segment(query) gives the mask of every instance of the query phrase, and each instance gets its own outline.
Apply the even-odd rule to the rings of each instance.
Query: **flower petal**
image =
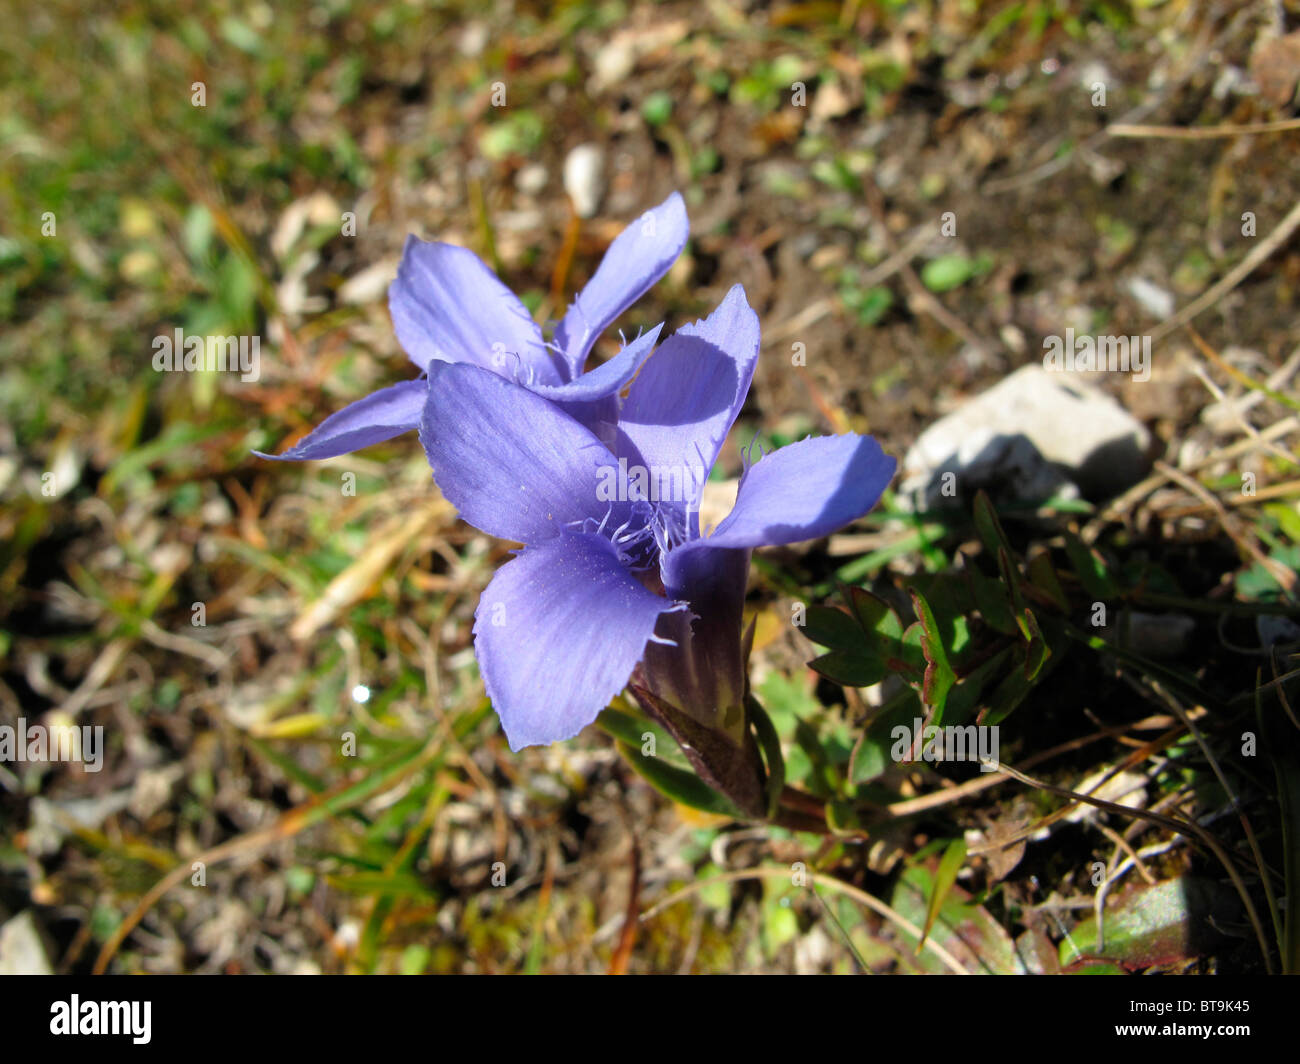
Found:
[[[645,589],[621,564],[611,543],[599,535],[566,532],[549,542],[528,547],[496,573],[479,602],[474,629],[476,652],[488,695],[499,717],[512,750],[569,739],[590,724],[624,686],[643,653],[660,615],[680,606]]]
[[[314,430],[286,452],[276,455],[255,451],[260,458],[288,461],[318,460],[345,454],[394,437],[419,426],[428,388],[427,380],[417,379],[383,388],[329,416]]]
[[[602,479],[601,468],[617,466],[609,450],[588,430],[545,399],[486,370],[469,364],[430,363],[428,395],[420,426],[420,437],[439,487],[467,522],[496,537],[532,544],[556,538],[564,529],[610,516],[621,524],[627,504],[601,502],[598,491]]]
[[[765,456],[748,468],[739,485],[735,507],[711,535],[691,543],[687,547],[742,548],[779,545],[821,538],[867,513],[876,503],[895,473],[897,461],[884,453],[873,437],[848,434],[804,439]]]
[[[697,513],[703,483],[747,395],[759,352],[759,322],[738,284],[707,319],[681,328],[659,348],[634,381],[619,416],[620,438],[617,453],[646,466],[653,481],[656,469],[675,475],[691,487],[683,501],[692,513]]]
[[[592,278],[576,297],[556,330],[555,340],[570,365],[572,377],[577,377],[595,340],[627,309],[668,271],[685,246],[689,231],[689,223],[684,203],[679,193],[674,192],[662,203],[644,214],[630,225],[612,242]]]
[[[471,363],[525,383],[560,384],[565,378],[554,356],[545,349],[540,330],[520,301],[472,251],[444,243],[424,242],[410,235],[406,242],[397,276],[388,289],[390,313],[399,342],[413,362],[425,370],[432,361]]]
[[[722,706],[744,680],[740,634],[750,548],[821,538],[872,509],[895,472],[896,460],[883,454],[875,439],[852,434],[808,439],[779,449],[751,466],[741,479],[735,508],[712,535],[689,541],[663,553],[659,566],[667,596],[686,602],[700,620],[695,623],[687,655],[654,645],[646,656],[646,674],[682,706],[713,700]],[[692,668],[682,668],[682,660],[690,661]]]
[[[629,342],[618,355],[596,368],[584,373],[569,383],[555,386],[539,385],[532,388],[534,392],[555,403],[604,441],[612,444],[620,405],[616,394],[631,381],[653,350],[662,327],[661,323]]]
[[[623,347],[619,354],[597,367],[564,384],[534,386],[532,390],[544,397],[560,403],[597,399],[616,393],[631,381],[651,353],[663,327],[661,323],[643,333]]]

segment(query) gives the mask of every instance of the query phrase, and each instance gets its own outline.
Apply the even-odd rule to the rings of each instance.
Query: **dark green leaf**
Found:
[[[813,660],[810,665],[816,672],[835,683],[848,687],[867,687],[879,682],[884,678],[887,670],[884,661],[870,659],[867,655],[836,651],[832,651]]]
[[[1065,550],[1072,568],[1086,592],[1097,601],[1104,601],[1112,597],[1116,592],[1116,588],[1105,563],[1096,552],[1090,548],[1073,532],[1067,531],[1064,538]]]
[[[864,626],[860,626],[850,614],[840,608],[820,606],[809,606],[806,611],[804,634],[813,642],[833,650],[844,651],[854,651],[864,645]]]
[[[639,748],[620,741],[616,744],[620,752],[635,771],[652,786],[671,800],[695,809],[739,820],[746,818],[723,795],[709,787],[694,774],[671,765],[656,757],[643,756]]]
[[[933,612],[925,597],[914,587],[908,588],[922,628],[921,647],[927,663],[922,689],[922,700],[933,709],[932,724],[941,725],[946,698],[956,679]]]

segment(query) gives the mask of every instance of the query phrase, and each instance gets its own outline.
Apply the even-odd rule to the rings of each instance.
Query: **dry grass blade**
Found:
[[[1282,221],[1270,235],[1253,248],[1242,261],[1219,281],[1151,332],[1151,343],[1154,345],[1201,314],[1238,285],[1277,250],[1285,244],[1300,225],[1300,201],[1297,201]]]
[[[1205,127],[1184,127],[1117,123],[1106,128],[1108,136],[1130,138],[1156,138],[1198,140],[1262,134],[1295,130],[1300,130],[1300,119],[1287,119],[1248,125],[1227,124]]]
[[[291,838],[323,816],[330,815],[329,803],[352,790],[363,797],[368,797],[370,792],[362,793],[363,779],[345,779],[330,790],[286,812],[268,827],[227,841],[182,862],[150,888],[104,944],[95,962],[93,974],[102,975],[125,940],[154,905],[167,893],[191,875],[196,864],[211,865],[242,854],[254,853],[277,842]],[[438,739],[434,736],[417,755],[399,767],[398,771],[382,779],[383,784],[391,786],[425,764],[440,749]]]
[[[317,631],[331,623],[345,610],[365,595],[368,589],[386,572],[393,561],[409,543],[435,521],[446,519],[454,514],[454,508],[445,499],[438,497],[411,514],[397,515],[377,532],[361,557],[331,581],[321,596],[306,607],[294,621],[289,630],[291,637],[299,641],[307,639]]]

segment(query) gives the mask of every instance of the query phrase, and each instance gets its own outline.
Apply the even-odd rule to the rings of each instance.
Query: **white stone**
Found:
[[[604,154],[597,145],[588,143],[577,146],[569,152],[564,162],[563,181],[565,189],[573,202],[576,213],[582,218],[591,218],[597,213],[604,190]]]
[[[1171,293],[1150,281],[1135,276],[1128,279],[1126,283],[1127,290],[1136,302],[1149,314],[1156,319],[1163,320],[1168,318],[1174,313],[1175,301]]]
[[[596,53],[592,61],[593,73],[590,87],[597,92],[621,84],[632,72],[636,65],[637,55],[632,38],[620,35],[602,46]]]
[[[974,397],[924,431],[904,458],[899,492],[904,504],[920,510],[967,506],[980,487],[1000,501],[1042,500],[1055,495],[1074,496],[1076,487],[1092,498],[1114,495],[1137,481],[1148,469],[1149,431],[1115,401],[1089,383],[1083,374],[1050,372],[1035,364],[1020,369],[995,386]],[[954,473],[953,494],[944,494],[944,472]]]
[[[23,975],[51,975],[53,972],[33,916],[29,910],[24,910],[0,927],[0,976]]]
[[[390,258],[381,260],[361,270],[340,285],[337,295],[340,302],[351,305],[365,305],[379,300],[386,292],[391,281],[396,277],[399,264],[397,259]]]
[[[540,194],[545,188],[549,179],[547,169],[543,164],[534,162],[523,166],[516,175],[515,182],[517,189],[523,194],[533,196]]]

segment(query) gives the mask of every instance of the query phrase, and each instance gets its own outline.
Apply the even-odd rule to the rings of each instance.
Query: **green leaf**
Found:
[[[641,110],[642,116],[650,126],[657,127],[666,123],[671,116],[673,108],[673,99],[669,93],[662,91],[657,91],[649,94],[642,103]]]
[[[393,755],[378,762],[372,767],[368,767],[368,774],[357,782],[302,812],[302,823],[304,828],[330,817],[338,815],[360,804],[373,795],[391,785],[422,762],[433,760],[437,751],[430,750],[424,741],[400,744]]]
[[[1067,531],[1064,537],[1065,550],[1072,568],[1086,592],[1093,597],[1095,601],[1104,601],[1112,597],[1117,590],[1104,561],[1096,552],[1090,548],[1073,532]]]
[[[230,44],[251,56],[258,56],[263,49],[264,36],[248,23],[232,15],[223,19],[220,26],[221,35]]]
[[[945,710],[946,719],[951,723],[959,724],[969,719],[976,711],[982,694],[992,680],[1003,671],[1012,653],[1012,647],[1006,647],[960,680],[949,694]]]
[[[902,689],[882,710],[872,722],[859,744],[854,758],[851,782],[857,784],[867,782],[878,777],[892,761],[894,742],[893,731],[897,726],[906,726],[910,730],[916,719],[922,715],[918,696],[910,686]]]
[[[950,664],[934,614],[924,596],[914,587],[909,587],[908,591],[920,621],[921,629],[921,648],[927,662],[922,689],[922,698],[926,705],[933,708],[932,723],[941,725],[947,695],[956,681],[955,673]]]
[[[810,691],[804,677],[797,678],[778,671],[772,671],[761,683],[758,688],[764,708],[780,736],[784,739],[791,738],[800,719],[818,715],[822,710],[821,704]]]
[[[849,586],[844,592],[849,608],[863,630],[873,631],[892,639],[901,639],[903,626],[892,606],[883,599],[862,588]]]
[[[217,269],[217,300],[224,313],[225,320],[232,326],[240,329],[250,327],[254,319],[254,311],[260,280],[256,265],[238,253],[232,252],[224,257]]]
[[[1008,549],[999,549],[997,557],[1000,575],[1008,590],[1011,600],[1014,614],[1018,620],[1025,607],[1021,591],[1021,574],[1014,561],[1014,556]]]
[[[1263,511],[1275,520],[1284,534],[1294,542],[1300,543],[1300,511],[1293,506],[1282,502],[1264,504]]]
[[[1026,680],[1031,682],[1035,680],[1051,652],[1032,611],[1025,608],[1021,628],[1027,642],[1024,670]]]
[[[177,423],[165,430],[155,439],[125,454],[110,466],[100,485],[100,490],[106,494],[111,494],[127,481],[156,464],[163,464],[171,468],[182,468],[202,463],[201,443],[223,431],[219,425],[193,425],[186,423]]]
[[[654,788],[671,800],[695,809],[738,820],[746,819],[726,797],[709,787],[694,774],[671,765],[656,757],[643,756],[639,748],[620,741],[616,743],[620,752],[633,769]]]
[[[979,613],[987,624],[1002,634],[1015,635],[1018,629],[1012,604],[1010,589],[1005,582],[988,576],[971,564],[965,571]]]
[[[843,591],[851,612],[832,607],[811,607],[807,610],[805,633],[814,642],[832,649],[809,664],[821,675],[844,686],[865,687],[880,682],[891,669],[891,659],[909,660],[902,641],[903,628],[897,616],[889,604],[860,588],[848,588]]]
[[[669,734],[653,722],[647,719],[614,707],[608,707],[597,717],[596,725],[616,739],[638,749],[645,745],[647,733],[653,738],[656,755],[672,760],[678,760],[676,744]],[[681,757],[681,765],[686,766],[685,759]]]
[[[1016,709],[1032,689],[1033,683],[1027,678],[1023,669],[1017,668],[1007,674],[989,699],[982,723],[987,726],[994,726],[999,724]]]
[[[1236,578],[1236,589],[1239,596],[1249,601],[1270,600],[1280,597],[1282,593],[1281,586],[1266,567],[1256,561],[1251,567],[1243,572],[1239,572]],[[1293,571],[1300,570],[1300,543],[1294,546],[1270,551],[1269,557],[1284,567]]]
[[[1043,550],[1033,554],[1028,563],[1027,570],[1030,583],[1049,598],[1054,605],[1063,613],[1068,612],[1069,602],[1060,582],[1049,552]]]
[[[1086,960],[1108,960],[1118,962],[1129,968],[1174,963],[1200,955],[1205,948],[1204,934],[1210,927],[1207,920],[1223,893],[1213,881],[1184,876],[1157,884],[1132,886],[1108,904],[1104,916],[1104,942],[1098,946],[1096,919],[1091,915],[1075,927],[1060,945],[1060,958],[1063,966]]]
[[[1010,557],[1013,552],[990,499],[985,491],[981,490],[977,493],[974,503],[974,521],[981,541],[992,556],[997,557],[1000,550],[1005,550]]]
[[[730,908],[732,891],[730,882],[710,882],[698,891],[698,896],[702,902],[718,912],[725,912]],[[700,870],[698,874],[698,881],[707,881],[724,874],[724,870],[713,863],[707,863]]]
[[[966,858],[967,848],[964,839],[959,838],[954,840],[947,846],[936,871],[928,905],[920,942],[917,947],[918,952],[929,936],[934,923],[949,892],[954,885],[958,874]]]
[[[976,904],[960,886],[952,886],[947,892],[931,929],[931,939],[944,947],[970,972],[977,974],[1025,974],[1027,970],[1009,933],[983,906]],[[927,902],[934,894],[935,878],[923,865],[913,865],[903,873],[890,899],[891,907],[911,923],[920,926],[925,922]],[[908,959],[925,972],[948,974],[950,970],[928,949]],[[900,936],[914,949],[918,943],[914,938],[900,931]]]
[[[827,679],[846,687],[858,688],[871,686],[883,680],[887,670],[883,661],[873,660],[865,654],[839,651],[833,651],[815,659],[809,663],[812,669]]]
[[[196,203],[188,211],[183,222],[181,240],[184,248],[192,261],[200,262],[205,258],[210,247],[214,228],[214,219],[207,207]]]
[[[813,642],[834,650],[852,651],[861,647],[864,641],[864,629],[870,630],[870,626],[858,623],[849,613],[836,607],[810,606],[806,611],[804,634]]]
[[[854,314],[859,324],[865,327],[873,326],[883,318],[893,305],[894,297],[891,290],[883,285],[864,289],[848,285],[840,289],[840,297],[845,309]]]
[[[421,975],[428,969],[432,956],[430,949],[426,946],[419,944],[413,944],[405,948],[399,958],[398,967],[400,974],[407,975]]]
[[[836,579],[848,582],[858,580],[871,575],[895,558],[924,550],[944,532],[944,526],[937,523],[928,523],[907,536],[888,545],[849,561],[835,572]]]
[[[831,800],[826,807],[826,822],[831,831],[838,834],[844,834],[861,835],[868,827],[859,813],[857,806],[854,802],[838,800]]]
[[[746,699],[746,707],[758,738],[765,760],[767,772],[768,817],[773,819],[779,806],[781,793],[785,784],[785,768],[780,739],[770,718],[760,703],[750,694]]]
[[[920,276],[923,283],[931,292],[941,293],[954,289],[985,273],[993,264],[992,257],[986,254],[973,259],[959,254],[940,255],[926,263],[922,268]]]
[[[357,873],[348,875],[326,876],[327,882],[337,889],[357,895],[390,895],[419,898],[426,900],[438,900],[439,896],[426,884],[414,875],[406,874],[387,875],[380,873]]]
[[[795,940],[799,932],[797,918],[790,903],[790,899],[787,895],[780,898],[772,897],[766,899],[763,908],[762,936],[766,955],[770,958],[783,946]]]

